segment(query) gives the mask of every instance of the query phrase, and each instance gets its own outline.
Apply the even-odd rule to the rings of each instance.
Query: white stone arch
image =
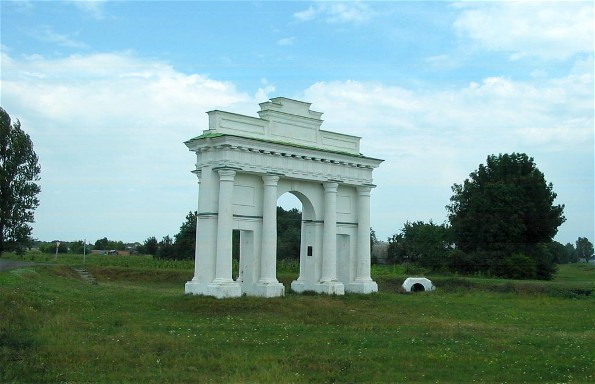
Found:
[[[199,177],[199,189],[194,278],[185,285],[186,293],[208,295],[220,298],[247,295],[270,297],[284,296],[284,287],[276,278],[276,213],[278,197],[288,192],[293,194],[302,202],[303,210],[300,255],[300,276],[291,284],[292,290],[299,292],[310,291],[331,294],[350,292],[368,293],[377,291],[377,284],[370,278],[370,192],[372,188],[372,172],[382,161],[359,154],[359,137],[320,130],[322,113],[309,110],[310,104],[285,98],[276,98],[260,104],[259,118],[218,111],[209,112],[209,130],[185,143],[196,155],[196,167],[193,172]],[[240,275],[234,280],[231,275],[232,230],[240,230]]]
[[[278,189],[278,193],[277,200],[287,193],[291,194],[297,198],[300,202],[302,206],[302,219],[306,218],[309,220],[315,220],[320,219],[320,215],[316,216],[316,207],[314,207],[313,200],[314,196],[313,196],[298,185],[297,187],[295,182],[290,182],[286,183],[280,182]]]

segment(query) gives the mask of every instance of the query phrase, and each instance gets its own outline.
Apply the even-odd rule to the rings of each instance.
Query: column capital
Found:
[[[234,180],[236,174],[236,170],[227,168],[220,168],[222,169],[217,169],[221,181],[234,181]]]
[[[374,186],[366,185],[358,185],[356,188],[359,195],[362,196],[369,196],[373,187]]]
[[[201,179],[202,174],[202,170],[200,169],[196,169],[190,172],[192,173],[196,176],[197,176],[199,184]]]
[[[323,182],[323,185],[325,192],[330,193],[335,193],[337,192],[338,184],[339,186],[338,182],[332,181],[326,181],[328,182]]]
[[[262,176],[263,181],[265,186],[277,186],[278,181],[280,180],[280,176],[279,175],[271,174],[266,174]]]

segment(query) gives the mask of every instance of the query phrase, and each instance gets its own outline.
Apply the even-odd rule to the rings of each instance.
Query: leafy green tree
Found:
[[[114,241],[108,240],[105,236],[104,238],[96,240],[96,241],[93,248],[95,250],[124,250],[126,249],[126,245],[121,241]]]
[[[592,243],[585,237],[579,237],[576,242],[576,254],[578,259],[583,259],[588,260],[592,257],[593,257],[594,252],[594,248]]]
[[[432,270],[439,270],[445,267],[448,262],[447,256],[449,249],[449,229],[444,225],[440,225],[434,224],[431,220],[428,224],[421,221],[415,222],[406,222],[400,234],[393,236],[389,241],[389,253],[393,252],[391,259],[400,262],[410,262]]]
[[[40,244],[39,246],[39,250],[44,253],[51,254],[55,254],[58,241],[53,241],[51,242],[45,242]],[[62,254],[66,254],[68,251],[68,243],[63,241],[58,242],[60,243],[58,247],[58,253]]]
[[[94,250],[108,250],[110,249],[109,245],[109,241],[106,236],[104,238],[96,240],[95,244],[94,245]]]
[[[277,257],[283,259],[288,259],[299,260],[301,232],[301,212],[295,208],[286,211],[281,207],[277,207]]]
[[[39,176],[41,169],[38,163],[38,158],[33,149],[33,144],[29,136],[22,129],[19,121],[12,123],[9,114],[0,106],[0,257],[5,250],[21,251],[30,244],[32,227],[28,224],[34,222],[34,211],[40,203],[36,195],[42,190],[36,182],[40,180]]]
[[[147,238],[141,246],[139,250],[139,253],[151,255],[156,256],[158,251],[158,243],[157,239],[153,236],[152,236],[148,238]]]
[[[559,227],[565,220],[563,213],[564,206],[553,204],[556,197],[551,183],[547,183],[544,176],[536,166],[533,159],[524,154],[511,153],[497,156],[493,155],[487,157],[486,165],[480,164],[478,169],[470,174],[470,178],[465,180],[463,184],[455,184],[452,188],[454,194],[447,208],[454,241],[459,250],[473,255],[480,271],[498,275],[504,274],[502,267],[511,264],[497,259],[511,257],[516,254],[522,254],[533,258],[536,266],[534,278],[550,279],[553,275],[547,272],[555,269],[549,255],[539,244],[551,242]]]
[[[166,235],[159,243],[158,251],[157,254],[157,258],[164,259],[173,259],[175,250],[173,241],[169,235]]]
[[[186,216],[185,221],[180,228],[180,231],[174,237],[175,246],[174,253],[174,257],[177,259],[193,259],[195,253],[196,239],[197,211],[193,212],[189,212]]]
[[[568,263],[572,263],[577,262],[577,255],[575,246],[571,243],[567,243],[565,246],[566,249],[568,254],[568,258],[566,262]]]
[[[406,253],[404,236],[401,232],[397,234],[394,234],[390,237],[388,239],[387,258],[387,262],[392,263],[402,263],[410,261],[407,251]]]
[[[88,253],[88,251],[85,246],[84,241],[80,240],[72,242],[69,243],[69,249],[70,253],[77,254],[83,254],[84,252]]]
[[[551,242],[546,244],[548,250],[553,257],[556,264],[563,264],[573,262],[573,257],[575,260],[575,254],[574,247],[571,243],[570,248],[556,241]]]

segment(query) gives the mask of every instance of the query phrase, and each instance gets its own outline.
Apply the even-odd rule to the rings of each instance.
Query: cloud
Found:
[[[444,144],[452,140],[474,142],[477,149],[481,143],[494,150],[519,146],[528,147],[544,145],[551,149],[567,146],[582,146],[592,138],[593,116],[592,112],[593,96],[593,75],[589,73],[567,75],[561,78],[531,82],[514,81],[504,77],[488,77],[458,89],[417,90],[368,82],[347,81],[316,83],[305,91],[304,98],[312,102],[325,113],[328,124],[336,125],[349,133],[382,138],[366,145],[372,146],[375,152],[387,150],[384,144],[401,141],[404,136],[430,136]],[[378,127],[378,120],[382,120],[382,127]],[[539,136],[534,135],[535,130],[541,132]]]
[[[36,38],[42,41],[57,44],[61,46],[72,48],[79,48],[77,49],[87,48],[86,44],[78,41],[70,36],[65,34],[61,34],[54,31],[52,27],[45,25],[40,27],[33,34]]]
[[[553,184],[560,203],[567,204],[566,211],[571,219],[560,232],[564,239],[576,238],[577,233],[592,233],[592,228],[584,228],[585,223],[592,223],[593,202],[593,102],[593,74],[587,63],[580,63],[573,72],[558,78],[540,78],[534,81],[517,81],[501,76],[487,77],[458,88],[428,89],[407,88],[374,82],[347,81],[317,82],[296,98],[310,101],[314,110],[324,112],[322,129],[341,132],[362,137],[360,149],[364,155],[386,159],[375,173],[376,188],[372,205],[375,229],[397,228],[408,220],[432,220],[439,222],[446,219],[444,207],[452,194],[450,187],[455,183],[460,183],[491,154],[522,152],[534,157],[540,169]],[[379,236],[390,235],[382,231]]]
[[[535,57],[547,60],[565,60],[579,53],[592,53],[594,44],[594,6],[592,2],[525,2],[510,1],[506,2],[462,2],[454,5],[461,10],[453,24],[454,28],[460,36],[468,38],[487,50],[508,52],[510,60],[517,60],[529,57]]]
[[[182,142],[200,134],[209,127],[205,111],[216,109],[231,109],[240,113],[254,114],[258,100],[238,91],[233,83],[215,80],[203,75],[181,73],[166,63],[141,59],[130,53],[113,53],[72,56],[60,59],[49,59],[39,56],[15,59],[2,52],[2,105],[14,119],[20,119],[24,129],[31,136],[42,167],[42,194],[34,228],[52,238],[76,237],[75,233],[107,236],[124,240],[141,240],[153,234],[158,237],[176,232],[185,213],[196,207],[196,179],[189,173],[195,161]],[[271,86],[264,85],[263,93],[271,91]]]
[[[324,2],[309,6],[308,9],[294,13],[294,18],[303,22],[321,19],[328,23],[353,23],[358,24],[367,22],[374,16],[374,12],[370,8],[368,4],[357,2]]]
[[[276,88],[274,84],[269,83],[269,82],[266,78],[262,78],[261,83],[262,87],[257,90],[254,97],[256,101],[260,103],[261,102],[268,101],[270,98],[269,94],[276,91]]]
[[[107,2],[107,0],[76,0],[74,1],[69,1],[69,3],[73,5],[80,10],[85,13],[89,15],[94,19],[101,20],[105,18],[104,6]]]
[[[288,38],[283,38],[278,40],[277,43],[278,45],[282,46],[286,46],[293,45],[294,41],[295,41],[295,37],[286,37]]]

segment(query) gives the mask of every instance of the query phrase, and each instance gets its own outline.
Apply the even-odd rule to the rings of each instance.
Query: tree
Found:
[[[139,251],[140,253],[145,254],[156,256],[158,251],[158,242],[157,240],[153,235],[145,240]]]
[[[196,242],[197,211],[193,212],[189,212],[186,216],[185,221],[180,228],[179,233],[174,236],[174,250],[173,257],[177,259],[194,259]]]
[[[568,254],[567,263],[572,263],[577,262],[577,255],[575,246],[571,243],[567,243],[565,246],[566,249]]]
[[[524,154],[511,153],[497,156],[493,155],[487,157],[486,165],[480,164],[478,169],[470,174],[470,178],[465,180],[463,184],[455,184],[452,188],[454,194],[447,208],[454,241],[458,249],[466,253],[473,255],[480,271],[502,275],[503,266],[511,264],[500,259],[512,258],[521,260],[521,255],[532,257],[536,267],[534,277],[543,278],[551,278],[553,260],[540,244],[551,242],[559,227],[565,220],[563,213],[564,205],[554,205],[556,194],[551,183],[547,184],[544,176],[536,166],[533,159]]]
[[[4,250],[14,250],[19,251],[25,248],[31,241],[31,234],[32,228],[28,223],[34,222],[34,211],[40,203],[36,195],[42,190],[36,182],[40,180],[39,176],[41,169],[38,163],[38,158],[33,149],[33,144],[29,136],[22,129],[19,121],[12,123],[9,114],[0,106],[0,256]]]
[[[104,238],[96,240],[96,241],[93,248],[95,250],[124,250],[126,249],[126,245],[121,241],[114,241],[108,240],[105,236]]]
[[[566,246],[556,241],[551,241],[553,242],[547,244],[547,248],[554,258],[554,262],[557,264],[561,264],[570,263],[576,260],[575,252],[574,247],[569,242]],[[567,246],[570,245],[570,247]]]
[[[426,223],[420,221],[415,222],[406,222],[400,233],[392,236],[389,240],[389,259],[399,262],[411,262],[432,270],[441,270],[447,263],[447,256],[449,248],[449,229],[444,225],[437,225],[432,222]]]
[[[372,253],[374,246],[379,243],[378,242],[377,236],[375,231],[371,226],[370,228],[370,252]]]
[[[157,257],[161,259],[173,259],[175,250],[174,249],[174,245],[173,241],[169,235],[166,235],[159,243],[158,251],[157,253]]]
[[[77,240],[79,241],[74,241],[69,243],[69,249],[70,253],[76,254],[80,254],[87,253],[88,251],[85,244],[83,240]]]
[[[387,259],[388,263],[401,263],[409,261],[408,259],[408,255],[405,249],[405,244],[404,237],[402,233],[398,233],[388,238]]]
[[[579,237],[576,242],[576,253],[577,259],[581,259],[588,260],[593,256],[594,252],[594,248],[592,243],[585,237]]]
[[[56,248],[58,248],[58,253],[62,254],[66,254],[68,251],[68,244],[67,242],[55,240],[56,241],[40,243],[42,244],[39,245],[39,250],[44,253],[51,254],[55,254],[56,252]],[[58,242],[60,244],[57,246]]]
[[[277,207],[277,257],[283,259],[288,259],[299,260],[300,252],[301,226],[302,216],[300,211],[295,208],[286,211],[281,207]]]

